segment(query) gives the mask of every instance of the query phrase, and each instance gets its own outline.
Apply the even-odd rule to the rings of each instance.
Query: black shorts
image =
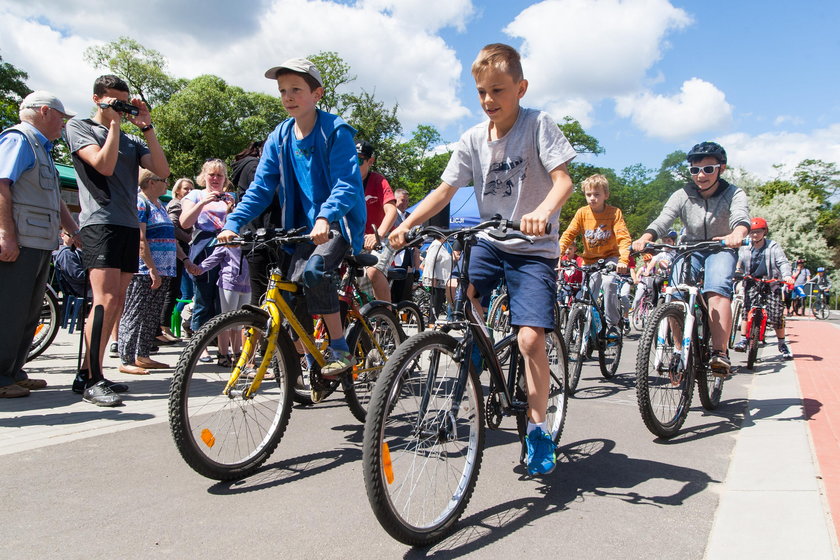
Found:
[[[139,265],[139,229],[124,226],[101,224],[94,224],[82,228],[80,235],[83,246],[83,264],[87,269],[98,268],[113,268],[129,273],[137,273]]]

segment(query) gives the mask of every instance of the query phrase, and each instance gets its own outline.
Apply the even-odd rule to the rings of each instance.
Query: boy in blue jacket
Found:
[[[338,275],[324,276],[337,269],[349,247],[354,254],[361,251],[366,217],[365,203],[354,139],[356,131],[338,116],[317,109],[317,102],[325,95],[319,69],[309,60],[298,58],[289,60],[266,71],[265,77],[277,81],[283,105],[291,117],[278,125],[266,140],[254,179],[237,209],[228,216],[224,230],[217,236],[220,243],[232,240],[242,227],[262,212],[277,193],[282,209],[282,227],[288,229],[305,226],[309,228],[313,244],[301,244],[296,247],[289,266],[289,278],[303,283],[308,314],[319,314],[324,320],[331,338],[329,358],[321,374],[333,376],[346,372],[355,362],[343,335],[336,284]]]

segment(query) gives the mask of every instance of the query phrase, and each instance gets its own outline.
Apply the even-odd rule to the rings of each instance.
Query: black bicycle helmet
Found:
[[[727,164],[727,156],[723,147],[714,142],[701,142],[692,148],[687,155],[687,161],[691,163],[695,160],[709,156],[717,159],[720,164]]]

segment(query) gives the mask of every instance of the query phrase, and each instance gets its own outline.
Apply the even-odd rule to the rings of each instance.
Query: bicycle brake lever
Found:
[[[518,239],[526,241],[533,245],[534,239],[521,233],[521,232],[509,230],[505,231],[493,230],[485,230],[488,235],[495,239],[499,240]]]

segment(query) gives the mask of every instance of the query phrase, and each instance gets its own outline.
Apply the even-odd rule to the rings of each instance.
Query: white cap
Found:
[[[303,58],[295,58],[289,60],[278,66],[273,67],[265,72],[265,77],[272,80],[277,78],[278,71],[282,69],[286,69],[307,74],[313,77],[318,82],[319,86],[323,87],[323,81],[320,72],[313,62]]]
[[[21,109],[28,108],[37,108],[42,106],[46,106],[54,109],[61,113],[67,117],[72,117],[76,115],[76,113],[66,110],[62,102],[54,95],[47,91],[39,90],[31,93],[24,98],[20,106]]]

